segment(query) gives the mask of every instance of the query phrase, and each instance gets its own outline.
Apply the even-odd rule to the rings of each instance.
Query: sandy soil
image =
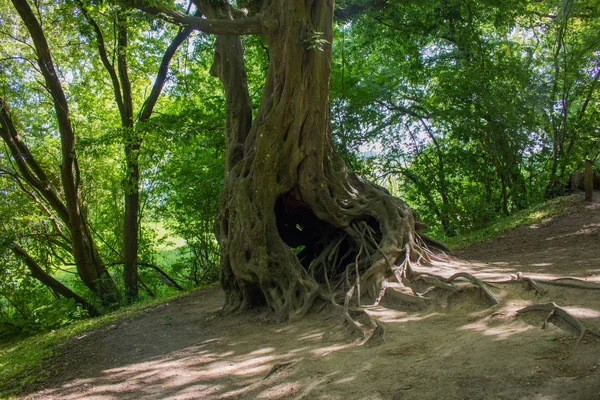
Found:
[[[426,309],[412,309],[395,304],[373,308],[369,311],[386,325],[385,343],[377,346],[363,346],[347,332],[339,316],[325,311],[293,324],[277,324],[270,321],[267,314],[255,312],[234,316],[217,315],[224,296],[218,288],[202,290],[150,310],[138,317],[107,326],[72,340],[63,347],[62,355],[51,361],[53,377],[26,399],[394,399],[600,399],[600,341],[589,334],[575,347],[576,333],[567,325],[551,318],[546,330],[540,329],[546,314],[538,312],[517,315],[515,311],[529,304],[554,301],[580,319],[586,326],[600,332],[600,291],[544,286],[549,292],[541,297],[519,284],[498,284],[491,288],[502,304],[492,308],[479,289],[467,287],[458,294],[439,293]],[[457,271],[467,271],[485,280],[504,280],[519,271],[530,277],[549,279],[567,275],[600,284],[600,201],[585,205],[580,197],[575,197],[569,214],[543,225],[523,227],[504,234],[490,242],[476,245],[458,252],[459,260],[437,264],[428,270],[448,276]]]

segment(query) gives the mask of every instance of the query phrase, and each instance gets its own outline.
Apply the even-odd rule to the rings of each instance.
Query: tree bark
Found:
[[[124,239],[123,247],[124,261],[124,280],[126,300],[129,304],[135,302],[139,294],[138,285],[138,244],[139,222],[139,180],[140,176],[139,165],[139,153],[141,146],[141,139],[134,126],[132,88],[128,73],[127,57],[128,45],[127,18],[120,13],[117,17],[117,68],[122,94],[121,126],[123,131],[124,149],[126,165],[125,188]],[[119,89],[114,87],[115,92]]]
[[[355,280],[344,279],[351,272],[371,297],[378,295],[383,280],[394,275],[393,269],[397,263],[417,255],[417,237],[414,230],[415,216],[411,209],[384,189],[348,171],[332,146],[329,123],[329,86],[334,2],[330,0],[307,0],[285,1],[267,0],[260,14],[261,29],[270,46],[270,63],[261,105],[253,125],[244,141],[239,160],[233,158],[225,180],[225,188],[220,200],[216,231],[222,249],[221,282],[226,294],[225,310],[238,310],[266,303],[281,320],[298,318],[305,314],[318,296],[327,297],[326,292],[335,290],[330,281],[345,281],[347,291]]]
[[[129,304],[134,303],[138,296],[138,267],[137,263],[139,222],[139,150],[141,146],[141,141],[134,130],[132,92],[131,83],[128,76],[127,55],[127,19],[122,15],[116,16],[114,29],[117,33],[117,69],[109,60],[102,31],[100,27],[91,16],[82,1],[77,1],[78,6],[86,21],[91,25],[93,29],[100,58],[104,67],[110,76],[116,103],[119,111],[124,144],[124,150],[126,162],[124,227],[123,242],[124,267],[123,272],[126,300]]]
[[[215,52],[214,61],[210,71],[211,75],[219,78],[224,88],[226,99],[226,146],[227,150],[226,159],[226,171],[229,172],[233,166],[241,160],[243,153],[243,146],[252,125],[252,107],[248,87],[242,44],[240,36],[217,35],[215,45]],[[230,4],[224,3],[217,5],[208,0],[196,1],[200,11],[210,19],[216,19],[234,21],[234,11]]]
[[[593,168],[592,170],[593,165],[592,161],[586,159],[585,162],[584,180],[585,196],[585,201],[592,202],[593,200]]]

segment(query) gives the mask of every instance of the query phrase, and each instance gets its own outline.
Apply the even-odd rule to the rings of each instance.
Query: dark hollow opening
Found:
[[[320,219],[298,199],[289,192],[280,196],[276,203],[275,210],[279,235],[288,246],[294,250],[298,259],[305,269],[309,271],[310,265],[332,242],[336,243],[342,239],[338,252],[341,265],[346,265],[355,255],[353,251],[348,252],[350,244],[347,238],[341,239],[345,235],[343,231]],[[315,271],[314,276],[317,281],[322,283],[324,279],[323,274]],[[341,271],[331,271],[333,277],[339,275]]]

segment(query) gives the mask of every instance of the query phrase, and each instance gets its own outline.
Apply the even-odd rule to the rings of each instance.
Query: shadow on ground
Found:
[[[368,311],[386,325],[386,343],[374,347],[360,346],[355,337],[350,336],[337,314],[320,313],[293,324],[277,324],[270,322],[266,315],[257,312],[234,316],[219,316],[217,312],[223,300],[222,292],[216,288],[198,291],[151,310],[136,318],[105,327],[70,341],[63,349],[63,354],[50,362],[55,371],[52,379],[27,399],[352,399],[600,399],[600,342],[589,335],[575,348],[575,331],[558,320],[552,319],[545,330],[540,329],[547,315],[537,312],[517,315],[516,311],[529,304],[556,301],[590,328],[600,331],[600,291],[547,286],[548,293],[541,297],[521,285],[499,284],[491,289],[502,304],[490,308],[485,297],[474,288],[456,295],[438,297],[432,306],[422,310],[399,307],[376,307]],[[482,279],[504,280],[519,271],[528,276],[547,279],[569,276],[600,283],[600,206],[598,202],[591,205],[580,204],[568,215],[541,226],[521,227],[492,241],[458,252],[460,259],[444,264],[438,263],[429,270],[446,276],[459,271],[469,272]]]

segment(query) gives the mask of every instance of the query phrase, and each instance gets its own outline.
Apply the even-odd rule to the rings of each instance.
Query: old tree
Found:
[[[405,203],[377,185],[362,178],[348,169],[333,147],[330,126],[329,97],[334,15],[342,19],[385,3],[380,1],[337,9],[333,0],[268,0],[246,4],[239,11],[225,1],[196,1],[198,12],[193,16],[147,2],[130,2],[137,8],[175,23],[216,35],[215,58],[211,72],[221,80],[226,92],[227,122],[226,126],[227,146],[225,188],[220,198],[216,232],[221,248],[221,282],[226,295],[225,310],[239,310],[266,303],[281,320],[293,320],[306,314],[317,299],[344,304],[344,313],[357,329],[364,329],[348,315],[349,303],[376,301],[385,286],[398,284],[410,274],[410,261],[427,255],[426,244],[437,244],[417,231],[420,226],[414,213]],[[261,104],[253,120],[247,84],[240,35],[263,34],[269,47],[269,64]],[[344,294],[345,300],[336,300],[335,292]]]

